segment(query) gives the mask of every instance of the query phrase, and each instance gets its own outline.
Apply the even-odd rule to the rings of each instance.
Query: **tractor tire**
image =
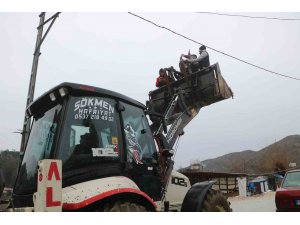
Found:
[[[205,212],[231,212],[232,210],[230,207],[230,203],[227,199],[222,193],[214,191],[215,190],[210,189],[206,195],[200,211]]]
[[[143,206],[133,202],[121,201],[117,201],[112,204],[109,204],[109,203],[104,206],[104,212],[145,212],[147,211],[145,207],[146,206]]]

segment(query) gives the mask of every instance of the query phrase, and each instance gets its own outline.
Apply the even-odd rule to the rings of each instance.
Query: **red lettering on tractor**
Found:
[[[60,206],[61,204],[61,202],[59,201],[53,201],[53,188],[51,187],[47,187],[46,192],[46,207],[51,207]]]
[[[48,174],[48,179],[49,181],[52,180],[53,173],[54,173],[56,180],[60,180],[60,177],[58,169],[56,162],[51,162]]]

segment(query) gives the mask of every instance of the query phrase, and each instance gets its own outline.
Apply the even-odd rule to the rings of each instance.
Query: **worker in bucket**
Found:
[[[170,77],[169,77],[166,70],[162,68],[159,71],[159,75],[156,80],[156,87],[161,87],[165,85],[170,84],[168,83],[175,81]]]
[[[181,56],[181,60],[184,62],[186,62],[190,63],[193,68],[192,69],[193,71],[195,67],[196,68],[201,70],[202,69],[210,66],[209,54],[207,53],[206,48],[203,44],[199,49],[199,55],[196,59],[196,57],[190,57],[194,55],[186,55],[182,54]]]

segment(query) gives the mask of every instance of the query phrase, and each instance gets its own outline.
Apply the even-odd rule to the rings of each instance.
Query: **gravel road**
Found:
[[[239,196],[235,197],[229,197],[228,199],[230,203],[231,201],[231,208],[232,208],[234,212],[274,212],[276,211],[275,200],[275,192],[271,191],[273,192],[268,192],[261,194],[249,197],[243,197]]]

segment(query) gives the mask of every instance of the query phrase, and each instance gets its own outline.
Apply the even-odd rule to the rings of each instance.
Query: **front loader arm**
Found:
[[[183,132],[184,127],[196,116],[202,107],[233,97],[233,93],[222,76],[220,70],[218,63],[204,69],[188,75],[181,79],[157,89],[149,93],[149,100],[147,103],[147,111],[153,123],[151,126],[152,131],[154,135],[158,134],[165,139],[163,142],[167,143],[167,148],[172,149],[177,139]]]

